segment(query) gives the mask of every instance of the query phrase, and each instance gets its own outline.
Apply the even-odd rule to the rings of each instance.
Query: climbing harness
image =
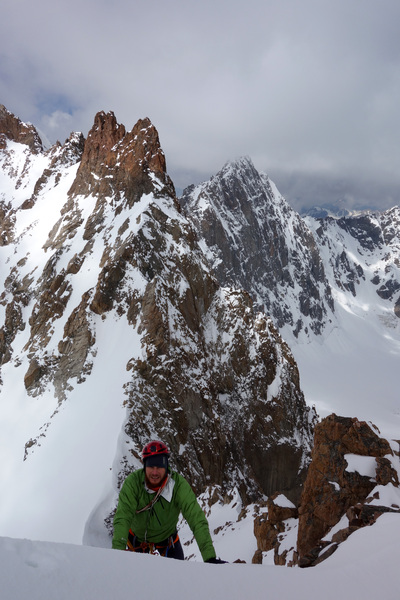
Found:
[[[170,536],[165,540],[156,543],[152,542],[144,541],[141,542],[130,529],[127,542],[127,550],[134,552],[146,553],[156,555],[167,557],[170,549],[175,547],[175,545],[179,540],[179,536],[177,532]]]

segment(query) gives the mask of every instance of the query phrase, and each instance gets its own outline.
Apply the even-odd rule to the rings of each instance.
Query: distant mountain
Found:
[[[316,237],[321,253],[326,249],[331,249],[330,260],[323,263],[329,268],[330,280],[338,290],[345,290],[355,296],[369,293],[363,290],[367,287],[371,295],[378,303],[382,300],[387,301],[388,317],[392,314],[392,322],[398,325],[393,317],[400,317],[400,207],[395,207],[384,212],[343,218],[322,220],[316,227],[313,222]]]
[[[309,216],[317,219],[330,217],[335,218],[339,218],[353,216],[360,216],[375,212],[373,209],[361,206],[355,207],[350,206],[345,200],[339,200],[335,202],[325,203],[309,207],[304,207],[299,210],[299,214],[303,217]]]
[[[250,159],[246,157],[227,165],[208,182],[185,190],[180,201],[185,212],[200,236],[200,244],[221,285],[233,285],[247,290],[259,308],[271,316],[279,328],[289,327],[296,338],[301,332],[320,334],[331,318],[334,308],[333,298],[316,242],[312,233],[301,217],[290,207],[267,176],[257,172]]]
[[[336,218],[330,217],[319,219],[301,217],[286,202],[267,175],[257,172],[251,160],[246,157],[227,165],[207,182],[187,188],[180,199],[183,209],[200,236],[200,244],[212,269],[221,285],[232,285],[246,289],[259,307],[269,314],[290,343],[326,333],[337,325],[335,299],[343,291],[355,297],[367,287],[376,301],[387,300],[387,308],[394,318],[399,316],[400,296],[400,209],[396,207],[383,213],[372,213]]]
[[[321,206],[316,206],[305,208],[300,211],[300,215],[303,217],[309,216],[317,219],[330,217],[337,218],[346,217],[354,214],[350,209],[343,207],[339,207],[334,204],[325,204]]]

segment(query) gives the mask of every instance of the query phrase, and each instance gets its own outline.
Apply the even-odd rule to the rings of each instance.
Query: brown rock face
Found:
[[[381,477],[387,481],[389,476],[398,478],[392,468],[391,475],[387,474],[388,464],[382,457],[392,453],[389,443],[377,435],[367,423],[359,421],[355,418],[338,417],[333,413],[316,426],[315,431],[314,446],[311,457],[312,462],[309,468],[302,495],[299,510],[298,552],[301,558],[312,551],[333,525],[337,523],[350,507],[366,499],[377,483],[377,479],[363,476],[356,472],[346,471],[347,464],[345,454],[377,457],[377,478]]]
[[[371,494],[373,488],[390,484],[399,488],[399,481],[395,465],[393,453],[388,442],[377,435],[369,425],[356,419],[340,417],[332,414],[316,426],[314,444],[309,467],[301,498],[299,509],[280,506],[278,494],[269,497],[267,504],[268,511],[255,518],[254,531],[257,542],[257,549],[252,562],[262,562],[262,552],[274,551],[274,563],[280,565],[307,567],[316,565],[325,560],[354,532],[360,528],[375,523],[381,514],[389,512],[400,512],[398,504],[378,504],[380,493],[379,487]],[[353,458],[347,455],[374,458],[367,464],[375,467],[375,474],[372,468],[369,476],[359,474],[351,464]],[[292,547],[286,542],[281,550],[282,542],[289,535],[293,537],[289,532],[298,525],[297,547]],[[327,534],[344,516],[343,529]],[[362,458],[355,458],[355,465],[362,465]]]
[[[81,162],[76,178],[70,190],[71,195],[80,194],[85,195],[96,194],[101,198],[107,197],[125,200],[130,208],[143,195],[154,191],[154,176],[158,181],[159,191],[175,196],[173,185],[166,173],[166,164],[165,157],[160,145],[157,131],[148,118],[138,121],[131,132],[127,133],[124,125],[118,124],[114,113],[98,112],[95,118],[94,124],[87,137]]]
[[[274,549],[274,561],[276,565],[280,565],[285,564],[288,548],[280,553],[280,547],[282,536],[289,527],[289,519],[296,519],[298,516],[298,511],[296,507],[286,506],[279,506],[279,500],[280,494],[276,493],[268,498],[267,505],[268,512],[260,515],[255,519],[254,528],[254,532],[257,542],[257,550],[252,560],[254,565],[262,561],[262,555],[260,558],[260,552],[266,552]]]
[[[40,153],[43,149],[41,140],[34,126],[32,125],[28,125],[24,123],[7,110],[3,105],[0,105],[0,149],[4,149],[6,146],[6,139],[27,145],[33,153]]]

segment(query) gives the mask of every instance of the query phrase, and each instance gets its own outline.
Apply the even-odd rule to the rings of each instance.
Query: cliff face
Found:
[[[227,165],[207,182],[185,190],[181,199],[183,208],[199,234],[211,267],[222,285],[237,285],[247,290],[259,307],[272,317],[279,329],[286,325],[294,337],[310,333],[320,334],[328,323],[334,309],[333,299],[319,250],[313,235],[303,220],[286,202],[266,175],[258,172],[249,158],[245,157]]]
[[[314,566],[331,556],[342,542],[361,528],[372,525],[384,512],[400,514],[399,499],[399,477],[400,473],[398,443],[390,443],[379,435],[377,428],[372,424],[361,422],[356,418],[342,417],[332,414],[316,425],[311,461],[298,507],[291,506],[283,495],[274,495],[267,500],[267,511],[256,518],[254,529],[258,548],[252,562],[262,563],[262,552],[273,550],[275,564],[305,567]],[[295,532],[297,540],[293,544]]]
[[[35,155],[15,140],[8,140],[1,152],[1,171],[5,191],[0,202],[2,263],[0,304],[2,321],[0,327],[1,386],[7,396],[12,387],[12,372],[23,384],[18,405],[25,407],[35,401],[34,419],[21,427],[19,437],[26,436],[20,450],[26,462],[45,460],[47,440],[54,422],[60,422],[75,403],[96,402],[99,413],[124,405],[114,465],[114,491],[131,468],[137,466],[141,448],[149,438],[162,438],[170,445],[175,465],[188,477],[197,491],[219,484],[224,495],[236,487],[247,502],[279,489],[298,499],[311,449],[315,412],[305,405],[295,360],[268,317],[259,313],[246,291],[221,286],[211,272],[192,226],[182,212],[167,172],[157,132],[148,119],[140,120],[129,133],[112,114],[98,113],[86,141],[81,134],[74,134],[63,144]],[[94,445],[108,437],[108,431],[96,431]],[[90,421],[79,426],[90,438],[92,431]],[[76,446],[80,438],[70,430]],[[122,332],[117,340],[113,337],[116,330]]]

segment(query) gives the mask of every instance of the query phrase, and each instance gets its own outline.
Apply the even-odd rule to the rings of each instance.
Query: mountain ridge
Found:
[[[364,252],[380,252],[386,246],[386,263],[381,270],[375,269],[371,282],[383,299],[394,300],[393,312],[397,316],[400,296],[395,296],[400,288],[399,261],[399,207],[394,207],[388,211],[336,218],[315,219],[310,217],[301,218],[286,202],[267,175],[258,173],[249,157],[244,157],[226,165],[208,182],[187,188],[181,198],[183,208],[199,234],[203,250],[222,285],[227,282],[244,288],[251,294],[257,305],[271,315],[280,330],[292,341],[299,337],[319,334],[335,325],[335,305],[333,291],[344,289],[356,295],[356,282],[369,267],[362,257]],[[335,243],[344,250],[336,256],[330,258],[325,251],[327,247],[333,248]],[[336,266],[328,278],[325,270],[334,262]],[[350,233],[346,244],[352,248],[347,252],[344,243],[344,232]],[[297,314],[301,317],[296,321],[292,316]],[[231,229],[229,223],[235,224]]]

